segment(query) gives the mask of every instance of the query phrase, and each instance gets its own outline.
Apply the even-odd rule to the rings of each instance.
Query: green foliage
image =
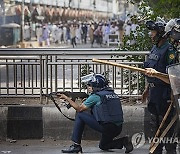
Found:
[[[131,22],[137,24],[138,26],[134,32],[131,32],[130,36],[124,36],[123,43],[119,50],[122,51],[148,51],[151,49],[152,45],[150,38],[148,35],[148,31],[146,27],[145,26],[145,21],[149,20],[153,20],[155,21],[157,17],[160,17],[166,20],[168,20],[172,18],[179,18],[180,14],[180,1],[178,0],[146,0],[142,1],[138,0],[127,0],[127,2],[134,4],[138,4],[138,10],[137,15],[129,16]],[[124,75],[124,83],[131,86],[132,87],[127,86],[127,91],[128,89],[130,94],[131,94],[136,90],[137,84],[136,79],[137,81],[137,73],[132,72],[130,76],[128,71],[127,70],[123,73]],[[127,60],[131,62],[131,61],[136,62],[141,62],[145,60],[144,57],[140,56],[127,56]],[[139,76],[139,87],[141,92],[144,88],[145,83],[144,81],[144,77],[141,73]],[[129,84],[129,77],[131,77],[130,80],[131,83]]]
[[[93,72],[90,66],[86,64],[84,65],[82,65],[81,70],[81,74],[80,75],[81,77],[87,75],[91,73],[93,73]],[[81,83],[81,87],[82,89],[86,89],[86,83]]]
[[[167,19],[175,18],[179,18],[180,16],[180,1],[178,0],[146,0],[147,4],[151,7],[155,15],[158,16],[163,17]]]
[[[121,46],[119,50],[126,51],[147,51],[151,49],[152,45],[150,38],[148,34],[148,32],[149,32],[145,26],[145,21],[155,18],[154,16],[153,18],[152,12],[149,7],[148,7],[146,3],[140,3],[138,6],[138,15],[129,16],[130,20],[132,23],[137,25],[136,30],[132,32],[131,30],[130,36],[124,36],[122,48]]]
[[[126,1],[133,4],[137,4],[143,2],[145,5],[150,7],[153,12],[154,16],[158,16],[169,20],[169,19],[174,18],[179,18],[180,16],[180,1],[178,0],[128,0]]]
[[[152,47],[152,43],[149,36],[149,32],[145,25],[145,21],[156,18],[152,12],[152,10],[148,7],[146,3],[140,3],[138,6],[138,15],[129,16],[131,23],[136,24],[137,26],[135,31],[131,31],[130,36],[124,36],[123,41],[123,43],[119,50],[122,51],[149,51]],[[129,70],[125,70],[123,74],[124,76],[124,84],[127,85],[126,90],[128,94],[133,94],[133,93],[137,88],[138,85],[140,91],[137,93],[141,93],[144,89],[145,84],[145,80],[144,75],[140,74],[139,74],[136,72],[129,72]],[[127,55],[127,61],[132,62],[141,62],[145,61],[145,57],[144,56],[128,55],[128,52]],[[137,78],[139,78],[139,83],[137,83]],[[129,83],[130,80],[130,85]]]

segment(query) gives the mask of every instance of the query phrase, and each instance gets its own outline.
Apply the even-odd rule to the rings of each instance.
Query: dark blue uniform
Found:
[[[123,113],[121,104],[119,96],[116,94],[115,94],[113,90],[109,89],[110,90],[105,90],[95,93],[100,96],[101,100],[101,103],[98,105],[93,106],[92,112],[95,117],[96,120],[101,123],[106,123],[110,122],[117,123],[123,123]]]
[[[148,109],[154,116],[156,120],[152,121],[155,122],[156,130],[153,131],[157,130],[170,104],[171,98],[171,89],[170,85],[157,78],[147,77],[147,80],[149,84],[149,92],[148,105]],[[176,56],[176,52],[173,47],[172,45],[167,42],[166,42],[158,48],[155,44],[153,47],[149,55],[147,60],[144,64],[145,69],[146,68],[153,68],[158,71],[164,73],[166,73],[166,69],[168,65],[175,63]],[[176,146],[171,144],[166,144],[168,145],[165,145],[167,152],[176,148]],[[172,108],[170,115],[169,115],[165,124],[166,126],[170,122],[173,115],[173,110]],[[161,154],[163,145],[160,145],[157,149],[155,153]],[[167,136],[169,136],[170,137],[173,133],[173,129],[175,128],[172,128],[169,132]]]
[[[78,112],[76,116],[73,133],[72,136],[72,140],[76,143],[80,144],[83,132],[85,125],[86,124],[93,129],[101,133],[102,135],[99,145],[100,149],[104,150],[113,149],[122,149],[125,143],[125,137],[117,139],[113,139],[120,134],[122,130],[123,116],[123,114],[122,109],[119,97],[114,92],[112,89],[106,89],[91,95],[88,97],[93,97],[91,96],[97,97],[97,94],[100,98],[100,102],[96,101],[93,106],[91,106],[92,110],[92,114],[86,113],[88,112]]]

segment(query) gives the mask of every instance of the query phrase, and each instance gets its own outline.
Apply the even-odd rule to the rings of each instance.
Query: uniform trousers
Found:
[[[149,92],[149,98],[148,109],[152,115],[151,116],[151,131],[154,136],[159,127],[162,121],[162,120],[166,113],[170,104],[171,95],[171,91],[170,86],[154,85],[156,86],[150,87]],[[156,149],[154,153],[158,153],[158,154],[162,153],[163,146],[165,146],[166,151],[175,151],[176,149],[176,143],[172,143],[168,142],[170,143],[161,143]],[[175,110],[172,106],[172,108],[165,122],[160,134],[161,134],[170,122],[174,115],[175,111]],[[173,137],[176,124],[174,124],[168,132],[165,137],[167,139],[169,139]]]
[[[78,112],[76,115],[73,132],[72,137],[72,141],[74,141],[76,143],[81,144],[81,141],[85,125],[87,125],[91,128],[101,133],[101,140],[100,138],[99,148],[103,150],[114,149],[122,149],[124,144],[124,137],[117,139],[113,139],[116,137],[121,133],[122,129],[122,124],[118,126],[116,124],[112,123],[99,123],[92,114],[85,112]]]

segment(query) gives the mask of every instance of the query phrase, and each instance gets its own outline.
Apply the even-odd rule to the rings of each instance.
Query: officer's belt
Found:
[[[165,84],[160,84],[148,83],[148,84],[150,88],[159,87],[159,86],[163,87],[170,86]]]

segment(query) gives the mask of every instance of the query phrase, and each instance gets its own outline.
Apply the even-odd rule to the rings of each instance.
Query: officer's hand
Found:
[[[149,76],[150,77],[156,77],[156,74],[159,72],[152,68],[146,68],[145,71],[146,69],[145,75]]]

